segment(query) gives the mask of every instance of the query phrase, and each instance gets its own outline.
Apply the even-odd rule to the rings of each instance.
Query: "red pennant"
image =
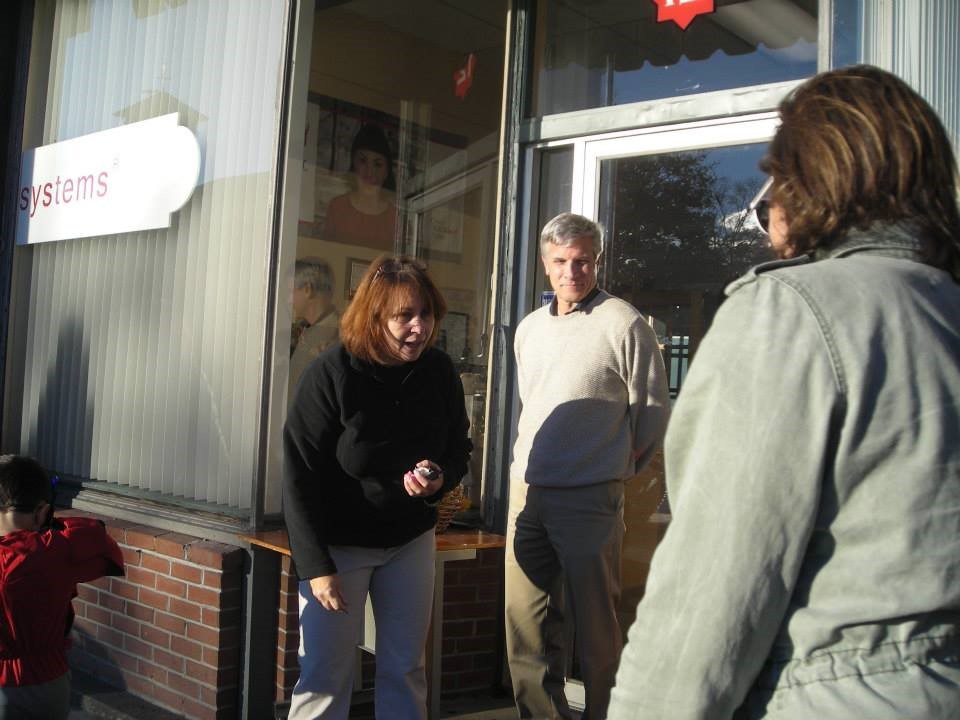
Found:
[[[474,53],[470,53],[467,58],[465,66],[455,71],[454,76],[454,92],[457,97],[462,100],[466,97],[467,93],[472,85],[473,78],[476,61],[476,57]]]
[[[674,21],[681,29],[685,30],[697,15],[714,12],[714,0],[652,0],[657,6],[657,22]]]

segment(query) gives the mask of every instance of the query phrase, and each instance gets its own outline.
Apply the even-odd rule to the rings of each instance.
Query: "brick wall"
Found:
[[[442,682],[441,694],[448,695],[487,690],[499,683],[498,642],[502,624],[502,584],[504,551],[500,549],[479,550],[476,559],[449,562],[445,564]],[[276,699],[279,704],[289,702],[298,675],[297,654],[299,641],[298,620],[298,594],[296,578],[291,574],[291,561],[285,557],[282,561],[278,604],[279,609],[276,681]],[[370,670],[369,663],[364,662],[364,686],[368,685]]]
[[[124,553],[126,577],[106,578],[79,586],[75,607],[74,645],[70,655],[72,666],[99,679],[188,718],[199,720],[224,720],[238,717],[239,684],[241,661],[241,586],[243,551],[236,547],[102,517]],[[68,510],[63,515],[90,515]]]

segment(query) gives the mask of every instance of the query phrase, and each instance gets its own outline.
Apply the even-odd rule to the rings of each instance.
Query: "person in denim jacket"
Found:
[[[608,714],[609,720],[762,718],[787,720],[960,718],[960,240],[955,161],[945,130],[930,106],[897,77],[876,68],[860,66],[818,75],[799,87],[780,107],[782,123],[761,166],[771,177],[769,237],[782,260],[759,266],[727,288],[728,297],[696,355],[665,437],[666,471],[673,521],[653,560],[646,590],[622,656]]]

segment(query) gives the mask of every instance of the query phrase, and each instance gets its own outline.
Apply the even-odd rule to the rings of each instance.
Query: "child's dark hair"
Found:
[[[48,473],[39,462],[28,456],[7,454],[0,456],[0,510],[13,509],[20,512],[33,512],[42,503],[53,504],[53,490]]]

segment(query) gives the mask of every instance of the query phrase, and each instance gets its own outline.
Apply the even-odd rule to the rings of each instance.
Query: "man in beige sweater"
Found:
[[[623,641],[615,613],[620,591],[620,557],[623,535],[624,481],[651,457],[663,435],[669,412],[668,386],[656,336],[641,314],[627,303],[597,288],[597,265],[602,249],[601,231],[596,222],[565,212],[546,224],[540,238],[541,259],[556,296],[551,304],[533,312],[519,324],[515,341],[521,411],[510,476],[511,487],[506,566],[506,633],[508,656],[516,703],[521,718],[571,718],[563,690],[570,649],[564,639],[565,615],[573,620],[580,671],[586,690],[585,719],[603,720]]]

